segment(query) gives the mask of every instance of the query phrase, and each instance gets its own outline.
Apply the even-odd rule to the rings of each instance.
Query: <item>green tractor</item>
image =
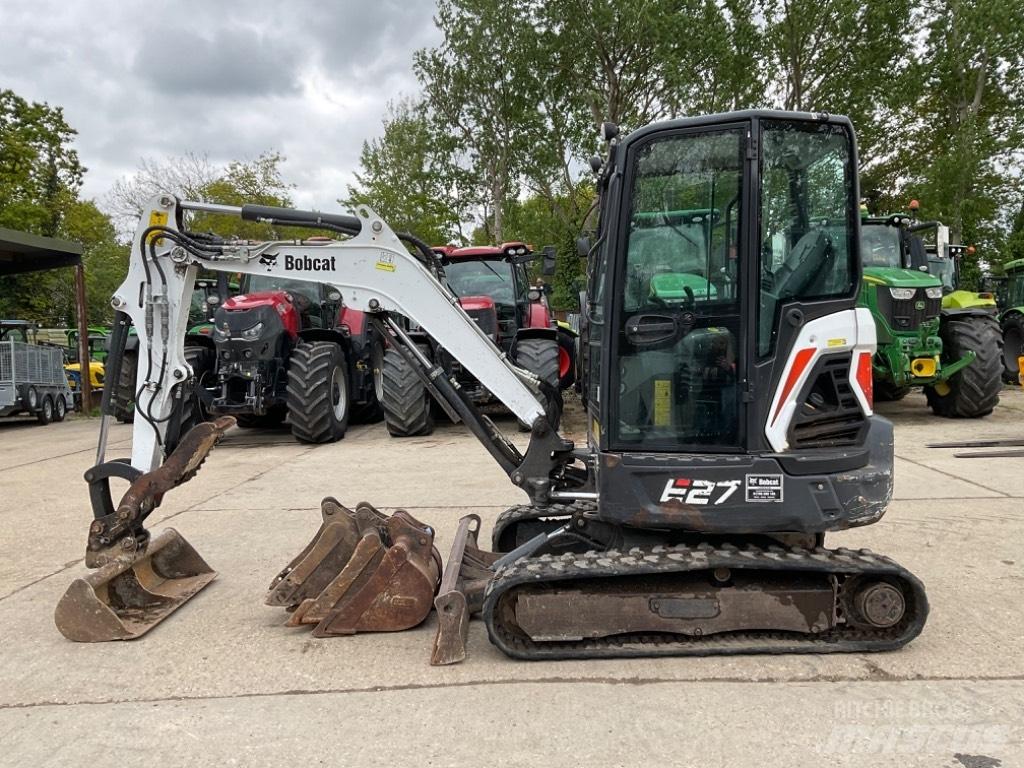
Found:
[[[918,225],[919,230],[932,229],[935,233],[934,241],[926,247],[928,272],[941,280],[943,293],[940,334],[943,340],[943,360],[954,360],[965,354],[974,354],[973,362],[947,381],[926,391],[929,403],[937,414],[956,417],[977,417],[990,413],[999,401],[1003,375],[1003,338],[997,315],[997,305],[994,293],[970,291],[961,286],[960,259],[974,248],[949,243],[948,227],[936,222]]]
[[[1006,279],[999,318],[1003,337],[1003,352],[1002,357],[1005,381],[1009,383],[1023,383],[1020,374],[1020,359],[1024,354],[1024,259],[1017,259],[1004,265]]]
[[[953,292],[946,288],[941,277],[929,270],[931,258],[921,233],[935,230],[937,242],[948,230],[935,222],[916,222],[909,215],[897,214],[884,217],[863,217],[862,226],[863,286],[858,303],[871,311],[875,320],[878,346],[873,362],[874,393],[877,400],[900,400],[915,386],[923,386],[930,407],[938,416],[975,418],[989,414],[998,400],[1001,383],[998,373],[993,377],[990,365],[997,341],[992,337],[991,314],[984,317],[951,305],[948,298]]]

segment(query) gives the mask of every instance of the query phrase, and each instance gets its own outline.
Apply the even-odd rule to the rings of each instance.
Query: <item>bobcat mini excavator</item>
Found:
[[[104,640],[139,636],[205,586],[215,574],[173,529],[151,539],[143,523],[165,493],[193,476],[231,418],[199,425],[183,436],[176,416],[194,384],[182,347],[190,290],[197,268],[329,283],[406,357],[435,398],[458,415],[531,502],[501,516],[490,552],[477,545],[479,518],[463,517],[444,573],[432,547],[433,530],[402,511],[388,517],[365,503],[350,511],[331,498],[323,501],[323,524],[311,544],[274,579],[267,602],[292,610],[291,624],[314,624],[318,635],[404,628],[424,620],[432,599],[439,614],[435,664],[462,659],[468,617],[480,613],[493,643],[510,656],[527,659],[890,650],[904,645],[921,632],[928,610],[923,586],[909,571],[880,554],[824,547],[825,533],[878,522],[892,496],[893,434],[890,423],[872,415],[871,364],[876,339],[870,312],[856,306],[860,272],[857,156],[853,128],[846,118],[818,114],[748,111],[652,124],[623,137],[606,123],[607,160],[594,160],[600,196],[600,226],[589,252],[589,283],[581,337],[589,427],[587,447],[577,447],[553,430],[541,402],[559,395],[510,362],[445,289],[429,247],[409,234],[397,234],[368,208],[340,215],[250,205],[234,208],[155,197],[135,234],[128,277],[115,294],[117,350],[130,323],[139,335],[138,404],[131,459],[105,460],[107,415],[103,417],[97,465],[87,473],[94,513],[86,562],[99,570],[74,583],[57,608],[57,626],[72,640]],[[426,331],[532,430],[525,451],[514,446],[409,339],[409,320]],[[257,243],[220,239],[186,230],[184,213],[199,210],[336,233],[335,238]],[[108,484],[116,476],[131,483],[116,507]]]

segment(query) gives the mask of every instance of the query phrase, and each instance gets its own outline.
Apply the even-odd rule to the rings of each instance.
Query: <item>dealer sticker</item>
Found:
[[[780,504],[783,500],[783,476],[779,474],[759,474],[755,475],[747,474],[745,485],[745,498],[748,503],[768,502]]]

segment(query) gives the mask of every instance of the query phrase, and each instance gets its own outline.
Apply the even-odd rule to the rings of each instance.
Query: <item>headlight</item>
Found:
[[[926,295],[929,299],[941,299],[943,294],[942,293],[942,286],[936,286],[934,287],[929,287],[925,289]]]
[[[258,322],[257,324],[241,332],[241,337],[247,340],[254,340],[258,339],[264,326],[263,322]]]
[[[898,300],[909,300],[914,298],[916,290],[912,288],[890,288],[890,293],[893,299]]]

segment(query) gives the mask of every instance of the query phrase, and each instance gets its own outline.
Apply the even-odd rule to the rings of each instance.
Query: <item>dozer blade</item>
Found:
[[[68,639],[85,642],[133,639],[146,633],[210,583],[217,575],[186,540],[174,529],[167,529],[152,540],[143,525],[145,519],[162,501],[164,494],[192,478],[202,465],[212,448],[235,422],[231,416],[200,424],[187,433],[161,466],[150,472],[136,476],[113,512],[106,475],[99,471],[104,465],[87,472],[96,517],[91,524],[85,559],[86,566],[97,570],[72,583],[57,605],[54,618],[58,629]]]
[[[322,504],[323,523],[311,542],[273,581],[266,602],[293,611],[287,626],[315,625],[313,635],[317,637],[379,631],[396,631],[419,625],[429,613],[440,575],[440,558],[433,545],[433,530],[417,521],[402,509],[389,517],[363,502],[353,512],[329,497]]]
[[[179,533],[173,529],[166,529],[150,542],[144,552],[111,561],[83,578],[76,579],[62,597],[55,611],[55,623],[60,632],[68,639],[81,642],[97,642],[133,639],[146,633],[210,583],[217,575]]]
[[[436,666],[454,664],[465,660],[469,621],[472,614],[481,611],[485,586],[493,574],[493,565],[499,555],[479,549],[477,536],[480,528],[480,517],[472,513],[463,517],[460,521],[450,555],[444,570],[440,587],[434,603],[438,619],[438,627],[432,650],[431,664]]]

